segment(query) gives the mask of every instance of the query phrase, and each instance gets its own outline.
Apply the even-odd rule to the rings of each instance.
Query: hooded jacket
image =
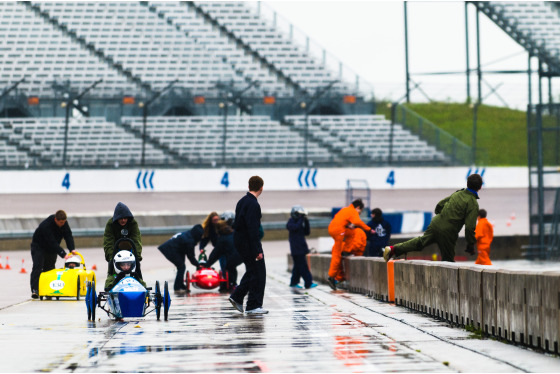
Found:
[[[31,246],[33,248],[37,248],[46,253],[56,253],[61,257],[65,257],[66,253],[60,245],[62,239],[64,238],[67,247],[69,251],[73,251],[75,248],[72,233],[67,220],[62,227],[58,227],[55,221],[55,215],[53,214],[39,224],[33,235]]]
[[[126,236],[134,242],[138,261],[142,261],[142,249],[141,234],[137,223],[129,208],[120,201],[115,208],[113,217],[109,219],[106,225],[103,239],[103,243],[106,261],[112,261],[114,253],[114,246],[116,241]],[[122,218],[128,218],[127,223],[122,227],[117,221]],[[123,230],[127,231],[126,235]]]
[[[211,253],[208,259],[206,266],[210,267],[213,264],[223,256],[225,256],[226,260],[226,268],[236,267],[242,263],[242,260],[234,245],[233,234],[233,229],[228,225],[224,225],[226,226],[220,228],[218,232],[218,236],[214,250]]]
[[[186,255],[190,263],[198,268],[199,264],[195,256],[195,248],[197,244],[201,239],[204,232],[203,227],[199,224],[194,226],[190,230],[178,233],[157,248],[161,251],[169,253],[173,252]]]
[[[286,227],[289,232],[289,237],[290,251],[292,255],[305,255],[310,252],[305,237],[310,234],[310,227],[308,219],[302,216],[297,219],[291,218],[287,221]]]

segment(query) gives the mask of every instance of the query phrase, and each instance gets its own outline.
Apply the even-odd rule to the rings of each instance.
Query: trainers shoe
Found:
[[[336,285],[337,281],[333,278],[328,276],[327,281],[330,287],[334,290],[336,290]]]
[[[300,289],[303,287],[298,284],[295,285],[290,285],[290,288],[295,288]]]
[[[229,300],[230,302],[233,306],[236,309],[240,312],[243,313],[243,305],[237,302],[233,299],[230,296]]]
[[[394,247],[392,246],[386,246],[383,251],[383,257],[386,262],[388,262],[393,256],[394,258]]]
[[[309,287],[306,287],[306,289],[309,289],[314,288],[318,286],[316,283],[312,283]]]
[[[38,291],[36,290],[32,290],[32,295],[30,296],[34,299],[38,299],[39,298]]]
[[[245,314],[256,315],[268,314],[269,312],[261,307],[250,310],[247,310],[245,313]]]

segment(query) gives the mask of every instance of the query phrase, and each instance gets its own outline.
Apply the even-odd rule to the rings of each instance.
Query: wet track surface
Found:
[[[215,290],[205,291],[195,289],[191,294],[172,294],[172,302],[168,321],[157,321],[154,312],[143,318],[115,322],[98,308],[96,322],[87,322],[84,301],[27,301],[0,310],[0,372],[54,371],[59,372],[367,372],[475,372],[560,371],[560,359],[496,341],[475,339],[464,330],[390,304],[376,301],[364,296],[341,291],[333,292],[325,284],[311,290],[294,290],[289,288],[285,256],[267,258],[268,277],[264,306],[271,313],[263,316],[247,316],[235,311],[227,300],[228,295]],[[169,268],[147,270],[145,277],[148,284],[173,278]]]

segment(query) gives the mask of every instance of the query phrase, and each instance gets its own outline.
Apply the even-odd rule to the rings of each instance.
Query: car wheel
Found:
[[[156,281],[155,286],[155,304],[156,316],[157,320],[160,320],[161,309],[162,303],[162,298],[159,281]]]
[[[166,280],[164,283],[164,294],[163,298],[164,316],[164,321],[167,321],[168,319],[168,313],[171,301],[170,296],[168,289],[168,283]]]

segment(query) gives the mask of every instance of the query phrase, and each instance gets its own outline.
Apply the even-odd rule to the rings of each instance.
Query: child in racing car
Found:
[[[65,268],[74,269],[79,267],[81,263],[81,258],[77,255],[72,255],[66,259],[65,262]]]
[[[116,276],[114,279],[114,284],[116,284],[122,279],[127,276],[130,276],[136,279],[140,282],[145,286],[145,285],[139,277],[137,272],[135,272],[136,268],[136,262],[135,257],[131,251],[125,250],[120,250],[115,256],[113,261],[113,265],[115,272]]]

